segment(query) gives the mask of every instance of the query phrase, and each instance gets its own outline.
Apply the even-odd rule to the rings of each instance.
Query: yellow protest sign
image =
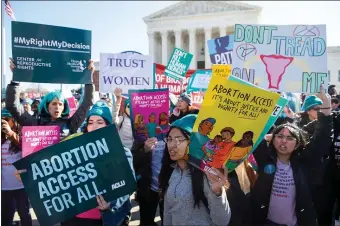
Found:
[[[213,65],[212,72],[212,77],[194,127],[189,148],[189,162],[195,166],[208,171],[211,167],[222,168],[225,164],[231,171],[248,156],[249,156],[253,146],[258,139],[266,125],[279,99],[279,94],[267,91],[251,84],[247,84],[243,81],[231,76],[227,79],[226,71],[228,71],[228,65]]]

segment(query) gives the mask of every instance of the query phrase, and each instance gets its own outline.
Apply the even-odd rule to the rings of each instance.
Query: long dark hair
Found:
[[[17,143],[11,142],[9,146],[9,152],[15,153],[19,153],[17,152],[21,151],[21,141],[19,145],[15,144]],[[14,124],[14,128],[12,128],[12,131],[19,135],[20,131],[20,127],[18,123],[12,118]],[[8,139],[7,135],[2,131],[1,132],[1,145],[3,145]],[[7,120],[5,119],[8,123],[8,118]],[[2,119],[4,119],[3,117]]]
[[[203,188],[204,184],[204,179],[205,175],[204,174],[201,170],[194,167],[189,164],[188,165],[188,166],[192,180],[192,187],[194,202],[194,208],[197,207],[195,206],[200,207],[200,202],[202,202],[207,209],[208,207],[208,202],[206,197],[205,197]],[[169,180],[171,176],[173,171],[173,167],[171,165],[177,161],[175,161],[171,160],[168,150],[168,148],[166,144],[162,161],[162,167],[159,175],[159,179],[160,195],[161,199],[164,199],[165,194],[169,185]],[[181,129],[176,127],[172,127],[168,132],[166,136],[168,137],[169,134],[173,128],[176,128],[180,130],[182,134],[186,139],[190,139],[190,134],[185,131]]]

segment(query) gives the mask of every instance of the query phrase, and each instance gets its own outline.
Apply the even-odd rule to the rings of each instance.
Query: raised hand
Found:
[[[321,109],[321,113],[322,112],[326,115],[330,115],[331,113],[332,108],[331,107],[331,96],[327,93],[325,91],[321,85],[320,87],[320,93],[315,94],[316,96],[320,98],[323,102]]]
[[[222,187],[226,186],[228,184],[227,180],[228,176],[228,171],[226,167],[224,167],[224,173],[223,173],[219,170],[215,168],[212,168],[213,172],[214,173],[207,172],[206,170],[206,174],[210,183],[211,190],[218,196],[221,196],[222,194]]]
[[[157,138],[153,137],[154,138],[149,138],[145,141],[144,146],[145,151],[150,152],[148,151],[152,151],[152,150],[157,142],[158,142]]]
[[[2,119],[1,122],[2,122],[1,127],[2,132],[4,132],[7,136],[11,136],[13,132],[7,121]]]
[[[10,60],[10,70],[13,72],[16,67],[16,65],[14,63],[14,59],[13,58],[9,58]]]
[[[119,97],[122,97],[122,91],[123,93],[122,89],[117,87],[116,89],[115,87],[114,94],[117,98]]]

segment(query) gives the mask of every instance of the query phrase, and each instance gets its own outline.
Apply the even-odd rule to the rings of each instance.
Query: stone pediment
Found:
[[[248,4],[240,2],[228,1],[182,1],[178,3],[170,6],[164,9],[154,13],[144,18],[145,23],[150,20],[155,20],[164,18],[164,19],[168,18],[179,17],[194,15],[210,14],[215,13],[219,13],[237,11],[262,10],[262,8],[258,6]]]

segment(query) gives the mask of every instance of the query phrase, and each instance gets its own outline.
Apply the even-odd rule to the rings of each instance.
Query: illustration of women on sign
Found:
[[[225,162],[230,154],[236,143],[232,139],[235,134],[235,130],[231,127],[226,127],[221,130],[221,133],[223,141],[217,144],[217,146],[215,149],[214,153],[211,157],[211,161],[208,161],[207,164],[209,167],[213,167],[217,169],[219,169],[223,168]]]
[[[143,115],[139,114],[136,114],[135,117],[134,122],[135,138],[137,141],[144,142],[148,137],[148,132],[146,126],[144,122],[144,118]]]
[[[150,123],[146,124],[146,126],[148,133],[148,137],[151,138],[156,136],[156,129],[157,125],[156,120],[156,113],[151,113],[149,116],[149,122]]]
[[[208,141],[202,148],[203,151],[205,155],[203,158],[203,160],[207,162],[208,161],[212,161],[212,160],[211,156],[215,154],[215,150],[216,152],[218,149],[218,144],[222,142],[223,140],[222,136],[220,135],[216,135],[213,140]]]
[[[247,132],[243,133],[242,139],[237,142],[234,146],[228,158],[225,163],[227,164],[227,168],[229,169],[233,169],[237,167],[250,152],[252,149],[253,145],[253,141],[254,133],[251,131],[245,131]]]
[[[163,112],[159,114],[159,124],[156,129],[156,136],[158,140],[164,140],[168,131],[169,131],[170,126],[169,123],[169,118],[166,112]]]
[[[213,118],[207,118],[203,120],[199,124],[198,128],[198,132],[193,132],[191,139],[189,154],[189,163],[199,168],[201,167],[201,162],[205,154],[204,153],[202,149],[203,146],[210,140],[208,136],[213,131],[214,125],[217,121]]]

